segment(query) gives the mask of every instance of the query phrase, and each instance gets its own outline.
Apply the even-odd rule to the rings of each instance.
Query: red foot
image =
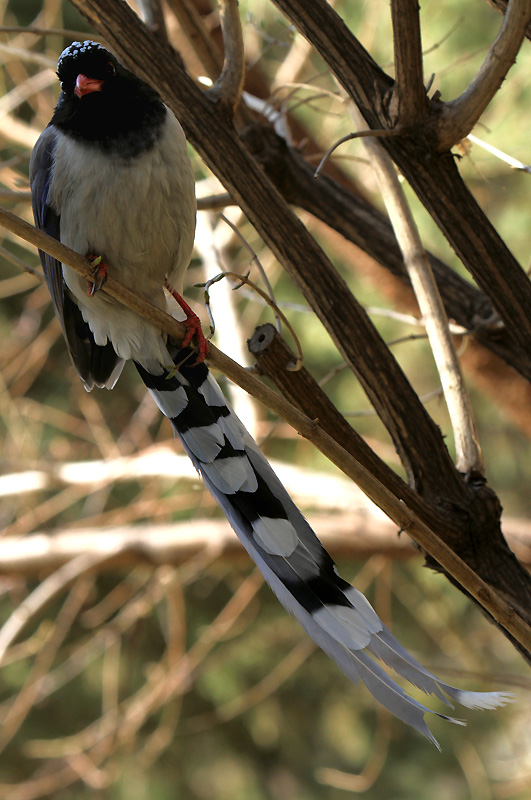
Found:
[[[92,261],[93,265],[92,274],[94,278],[93,282],[87,280],[87,293],[89,297],[91,297],[102,288],[107,278],[108,268],[107,264],[103,262],[101,256],[97,256],[89,255],[88,258]]]
[[[187,333],[181,345],[184,348],[188,346],[194,337],[198,351],[196,363],[202,363],[208,354],[209,347],[208,342],[203,333],[200,320],[183,298],[169,283],[165,278],[165,287],[174,298],[186,314],[186,319],[184,322],[187,328]]]

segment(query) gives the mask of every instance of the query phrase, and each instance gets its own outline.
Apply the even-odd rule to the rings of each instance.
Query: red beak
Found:
[[[92,79],[82,74],[78,74],[76,81],[76,85],[74,91],[75,95],[80,98],[85,95],[93,92],[102,91],[103,80]]]

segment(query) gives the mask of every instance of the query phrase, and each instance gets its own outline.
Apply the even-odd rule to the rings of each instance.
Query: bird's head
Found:
[[[103,148],[126,157],[147,150],[156,139],[166,113],[160,97],[152,87],[121,65],[113,54],[95,41],[72,42],[59,56],[57,72],[62,91],[51,122],[68,135],[82,141],[97,143]]]
[[[74,95],[79,99],[88,94],[101,91],[111,85],[120,67],[115,57],[98,43],[90,41],[74,42],[63,51],[59,58],[57,72],[63,92],[68,96]]]

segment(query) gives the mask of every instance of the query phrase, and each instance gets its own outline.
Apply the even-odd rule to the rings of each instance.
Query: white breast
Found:
[[[61,241],[83,255],[101,256],[113,276],[161,308],[167,309],[163,288],[165,276],[180,292],[193,247],[196,207],[193,175],[183,132],[172,112],[168,110],[161,136],[150,151],[132,159],[121,159],[69,138],[59,132],[49,201],[61,216]],[[133,358],[152,371],[155,362],[168,364],[168,356],[161,334],[134,314],[100,293],[89,299],[86,282],[63,264],[65,281],[76,298],[98,344],[105,344],[109,339],[122,358]]]

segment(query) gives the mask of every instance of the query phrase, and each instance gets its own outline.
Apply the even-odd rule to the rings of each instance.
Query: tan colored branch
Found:
[[[112,557],[108,549],[103,556],[99,553],[82,553],[75,558],[68,561],[55,572],[39,584],[35,590],[18,606],[0,630],[0,664],[4,658],[6,651],[32,618],[55,597],[63,592],[73,581],[89,572],[95,567]]]
[[[472,411],[460,366],[450,333],[448,319],[425,251],[414,219],[397,176],[395,168],[389,156],[376,140],[367,137],[364,142],[386,206],[423,319],[430,344],[439,374],[453,430],[456,450],[456,466],[459,471],[468,475],[474,472],[484,473],[483,462]],[[364,119],[352,101],[348,99],[347,104],[352,117],[357,125],[364,125]]]
[[[78,558],[91,559],[91,571],[122,570],[141,563],[155,565],[180,565],[203,554],[210,560],[222,559],[230,562],[246,558],[245,552],[225,519],[191,519],[185,522],[165,525],[154,523],[101,527],[70,528],[53,532],[39,531],[29,535],[6,536],[0,539],[0,575],[12,575],[37,576],[57,569]],[[407,537],[397,535],[397,527],[376,509],[366,507],[333,513],[307,513],[309,525],[319,532],[319,538],[335,560],[363,560],[375,555],[385,556],[395,561],[420,556]],[[523,563],[531,566],[531,528],[528,520],[507,519],[505,531],[510,546]]]
[[[237,0],[219,0],[221,13],[220,17],[223,36],[225,53],[222,71],[208,95],[224,102],[234,111],[239,104],[245,76],[245,62],[243,38]]]
[[[468,135],[499,89],[510,68],[514,63],[526,33],[526,28],[531,19],[531,0],[510,0],[499,32],[478,72],[466,90],[455,100],[442,104],[436,123],[436,132],[439,152],[448,150]]]
[[[7,536],[0,539],[0,575],[36,575],[55,570],[77,558],[94,559],[94,564],[101,563],[101,570],[130,568],[138,563],[179,565],[203,553],[214,559],[222,558],[232,561],[246,558],[246,554],[226,519],[195,519],[181,523],[165,525],[130,525],[68,529],[50,533],[44,531],[22,536]],[[365,509],[331,514],[308,514],[308,522],[319,530],[321,541],[336,559],[344,558],[361,560],[375,554],[396,558],[420,557],[419,551],[414,549],[407,537],[398,537],[396,527],[374,508],[371,514]]]
[[[148,28],[155,36],[163,41],[168,41],[168,37],[164,15],[164,11],[161,0],[136,0],[143,19]]]
[[[201,17],[193,0],[167,0],[168,5],[176,17],[182,30],[193,48],[195,53],[213,82],[217,79],[223,67],[223,58]]]
[[[4,113],[2,116],[2,123],[0,133],[0,139],[9,142],[13,142],[29,149],[33,147],[41,131],[36,128],[25,123],[12,114]]]
[[[0,475],[0,498],[27,494],[72,486],[84,488],[87,493],[103,486],[111,487],[116,482],[141,480],[147,477],[162,477],[168,480],[201,482],[188,456],[177,453],[171,443],[154,446],[130,456],[84,461],[62,462],[43,465],[36,469]],[[295,501],[311,508],[336,512],[341,511],[365,509],[367,513],[374,513],[374,507],[369,499],[348,480],[340,475],[299,467],[280,461],[272,460],[271,465]]]

